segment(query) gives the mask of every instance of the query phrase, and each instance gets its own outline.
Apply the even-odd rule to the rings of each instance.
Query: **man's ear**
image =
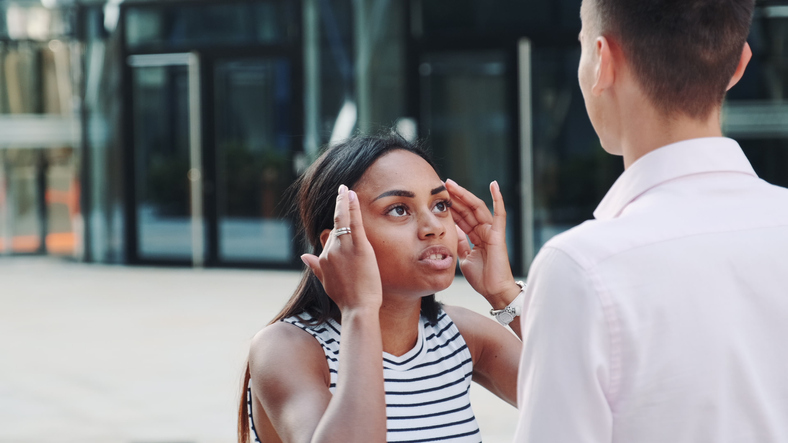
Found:
[[[752,57],[752,51],[748,43],[746,41],[744,46],[739,63],[734,74],[729,83],[726,90],[730,90],[733,86],[737,84],[742,77],[745,71],[748,64]]]
[[[616,62],[610,42],[607,37],[601,36],[595,40],[595,48],[597,64],[595,68],[595,81],[592,87],[592,92],[598,96],[604,91],[612,86],[616,77]]]
[[[332,231],[331,229],[326,229],[324,230],[323,230],[320,236],[320,241],[323,249],[324,249],[329,237]]]

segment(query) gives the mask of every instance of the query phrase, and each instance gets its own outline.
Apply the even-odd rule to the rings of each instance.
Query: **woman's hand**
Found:
[[[326,292],[338,306],[344,315],[347,310],[366,309],[378,311],[382,303],[382,285],[375,253],[365,234],[358,198],[355,192],[342,185],[339,190],[336,202],[334,221],[334,229],[328,232],[322,253],[317,257],[311,254],[304,254],[301,258],[321,282]],[[342,228],[350,228],[350,233],[337,235]]]
[[[301,257],[319,279],[327,293],[341,309],[340,371],[337,376],[337,388],[315,428],[311,440],[317,442],[386,442],[386,408],[384,383],[381,357],[383,352],[379,313],[382,302],[382,284],[374,251],[365,234],[357,195],[342,184],[337,198],[334,219],[334,229],[324,231],[320,238],[325,247],[319,257],[307,253]],[[300,409],[297,403],[292,411]],[[349,227],[350,233],[343,233]],[[293,416],[301,416],[297,411]]]
[[[459,242],[458,251],[461,271],[473,288],[487,299],[494,309],[503,309],[520,293],[520,288],[515,282],[511,271],[506,243],[506,214],[502,195],[498,183],[494,181],[490,185],[490,190],[493,200],[494,216],[489,210],[484,202],[452,180],[446,180],[446,187],[452,198],[451,212],[457,226]],[[466,233],[473,245],[472,249],[466,238]]]

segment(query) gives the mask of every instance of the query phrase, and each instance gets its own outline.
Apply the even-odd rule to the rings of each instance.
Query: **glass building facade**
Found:
[[[72,18],[67,10],[48,8],[38,2],[5,2],[0,5],[0,254],[34,254],[81,255],[82,240],[78,235],[85,230],[80,206],[79,155],[80,134],[78,116],[74,105],[78,99],[73,82],[72,71],[76,42],[72,38]]]
[[[601,198],[623,170],[622,160],[604,153],[586,115],[577,80],[580,0],[543,1],[497,0],[265,0],[75,1],[14,2],[5,7],[0,52],[0,125],[14,121],[12,113],[45,120],[52,140],[29,140],[27,145],[0,140],[0,249],[3,253],[40,252],[71,254],[83,260],[115,263],[288,268],[299,267],[301,250],[285,195],[288,187],[325,144],[356,134],[396,130],[405,136],[424,140],[434,153],[442,175],[460,182],[490,203],[488,183],[498,179],[507,203],[509,248],[515,273],[524,275],[536,252],[549,238],[589,218]],[[732,90],[724,107],[724,132],[740,141],[758,174],[772,183],[788,187],[788,2],[759,2],[750,42],[755,56],[741,84]],[[39,73],[37,79],[13,73],[15,69]],[[47,25],[30,25],[48,13]]]

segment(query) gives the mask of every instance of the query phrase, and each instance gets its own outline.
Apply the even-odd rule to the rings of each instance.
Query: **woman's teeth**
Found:
[[[429,258],[431,260],[442,260],[446,257],[442,254],[432,254],[434,255],[430,255]]]

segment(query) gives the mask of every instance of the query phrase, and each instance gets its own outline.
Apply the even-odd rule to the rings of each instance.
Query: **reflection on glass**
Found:
[[[162,67],[136,67],[133,72],[133,91],[134,145],[136,165],[136,204],[138,231],[138,255],[145,259],[175,259],[190,260],[192,251],[191,237],[190,190],[187,175],[190,166],[189,155],[188,76],[187,66],[166,66]]]
[[[40,200],[42,193],[39,187],[40,183],[39,170],[41,156],[35,150],[6,150],[5,155],[5,163],[6,183],[5,204],[4,249],[12,253],[33,253],[41,251],[43,245],[41,236],[42,230],[42,221],[40,209]]]
[[[288,263],[293,259],[293,227],[286,215],[286,208],[280,207],[285,189],[293,182],[291,139],[291,65],[284,59],[219,60],[215,68],[215,105],[217,110],[215,126],[218,167],[217,182],[218,188],[219,258],[223,261],[257,261]]]
[[[420,65],[421,83],[421,105],[424,128],[422,134],[428,138],[442,175],[453,179],[484,200],[492,208],[489,186],[491,181],[497,180],[507,203],[507,214],[513,214],[507,226],[507,238],[510,254],[515,255],[517,240],[515,236],[519,207],[515,170],[517,163],[512,137],[513,116],[509,110],[510,90],[507,85],[508,66],[504,52],[487,52],[425,54]]]
[[[124,100],[117,100],[122,94],[122,85],[113,79],[121,78],[121,72],[125,67],[119,39],[109,37],[106,33],[103,9],[100,5],[84,8],[81,24],[81,32],[86,38],[83,54],[84,65],[81,71],[83,76],[82,111],[84,154],[87,161],[85,165],[85,189],[87,205],[83,207],[85,227],[85,258],[92,261],[122,263],[126,258],[126,252],[130,246],[125,242],[126,219],[123,209],[125,200],[124,185],[129,179],[124,180],[123,170],[125,165],[121,153],[124,145],[116,140],[122,133]]]
[[[4,151],[0,150],[0,254],[4,253],[8,250],[10,250],[11,236],[10,231],[10,212],[8,206],[9,200],[6,167],[4,159]]]
[[[788,137],[777,139],[757,139],[741,140],[740,143],[746,156],[751,163],[758,176],[769,183],[788,188],[788,149]]]
[[[452,33],[457,33],[465,35],[470,32],[481,34],[487,33],[492,34],[504,32],[522,33],[526,29],[532,31],[545,29],[549,26],[555,26],[554,14],[557,7],[556,2],[525,2],[518,0],[423,0],[422,4],[423,28],[424,33],[430,35],[444,35]]]
[[[607,191],[624,169],[621,157],[609,155],[603,150],[587,116],[583,99],[577,81],[577,65],[579,58],[579,51],[575,49],[542,49],[533,51],[532,64],[533,127],[534,203],[535,222],[534,231],[534,243],[537,250],[552,237],[593,217],[593,212]]]
[[[765,6],[758,9],[753,22],[749,42],[753,52],[753,56],[740,82],[729,91],[723,111],[723,130],[726,136],[732,137],[738,141],[757,174],[766,181],[779,186],[788,187],[788,96],[788,20],[782,6]]]
[[[79,206],[80,194],[80,187],[74,169],[74,152],[70,149],[56,149],[47,152],[46,189],[45,199],[47,207],[46,212],[47,222],[46,249],[49,254],[62,255],[73,255],[78,247],[75,231],[75,224],[80,225],[82,220]]]
[[[317,69],[319,73],[319,96],[316,102],[319,114],[317,118],[318,124],[319,145],[326,143],[330,140],[336,122],[343,108],[354,93],[353,32],[353,0],[320,0],[318,9],[320,30],[317,63],[312,69]]]
[[[129,7],[126,13],[126,43],[130,50],[177,50],[197,46],[207,46],[287,43],[295,31],[295,17],[292,2],[280,1],[265,1],[263,2],[236,2],[223,4],[141,5]]]

